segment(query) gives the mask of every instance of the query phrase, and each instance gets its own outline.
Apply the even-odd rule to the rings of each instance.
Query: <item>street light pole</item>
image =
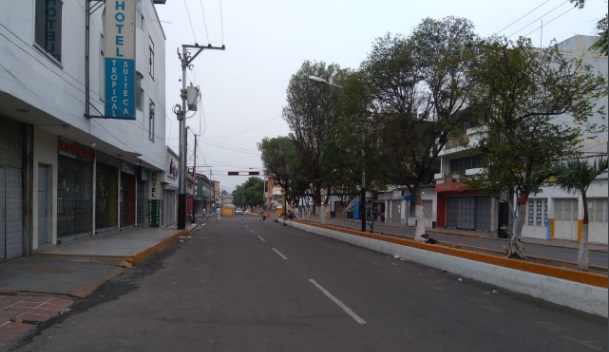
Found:
[[[362,176],[360,198],[360,204],[361,226],[361,231],[364,232],[366,231],[366,192],[365,169],[365,152],[362,144],[362,160],[364,164],[362,171]],[[312,75],[309,75],[308,79],[342,89],[343,87],[339,85],[335,84],[331,82],[326,79]]]
[[[366,231],[366,193],[365,168],[365,164],[362,171],[361,192],[360,196],[360,200],[361,226],[361,231],[364,232]],[[362,159],[365,163],[365,152],[362,146]]]

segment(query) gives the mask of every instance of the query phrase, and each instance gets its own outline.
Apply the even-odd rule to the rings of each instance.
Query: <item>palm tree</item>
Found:
[[[580,159],[572,160],[565,163],[556,164],[551,167],[546,176],[556,176],[555,185],[570,193],[580,193],[582,197],[582,201],[584,210],[582,235],[578,253],[578,269],[586,271],[589,267],[588,246],[588,234],[589,230],[588,219],[587,191],[594,179],[608,170],[608,160],[605,158],[596,159],[591,165],[587,160]]]

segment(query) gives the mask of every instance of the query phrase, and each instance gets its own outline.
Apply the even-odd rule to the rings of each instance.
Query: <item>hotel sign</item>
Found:
[[[105,113],[107,118],[134,120],[135,116],[135,31],[135,0],[106,0],[105,17],[105,52],[105,94],[106,98]]]

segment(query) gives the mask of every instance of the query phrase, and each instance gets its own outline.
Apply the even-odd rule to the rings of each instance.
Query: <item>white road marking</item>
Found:
[[[339,300],[313,279],[309,279],[310,282],[314,285],[331,300],[341,308],[357,322],[360,324],[367,324],[366,322],[348,307]]]
[[[271,249],[276,252],[279,256],[285,260],[287,260],[289,259],[277,250],[274,248]]]
[[[259,234],[258,237],[262,242],[266,242],[265,241]]]
[[[253,229],[251,229],[249,230],[253,233],[255,233]]]

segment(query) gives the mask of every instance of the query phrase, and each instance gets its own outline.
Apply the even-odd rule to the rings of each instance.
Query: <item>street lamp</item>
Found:
[[[366,200],[366,192],[365,187],[366,189],[365,174],[365,166],[362,170],[362,176],[360,196],[360,204],[361,226],[361,231],[364,232],[366,231],[366,210],[365,206]],[[344,88],[340,85],[335,84],[326,79],[312,75],[309,75],[308,78],[310,80],[326,84],[330,86],[340,88]],[[362,145],[362,159],[365,163],[365,152]]]

